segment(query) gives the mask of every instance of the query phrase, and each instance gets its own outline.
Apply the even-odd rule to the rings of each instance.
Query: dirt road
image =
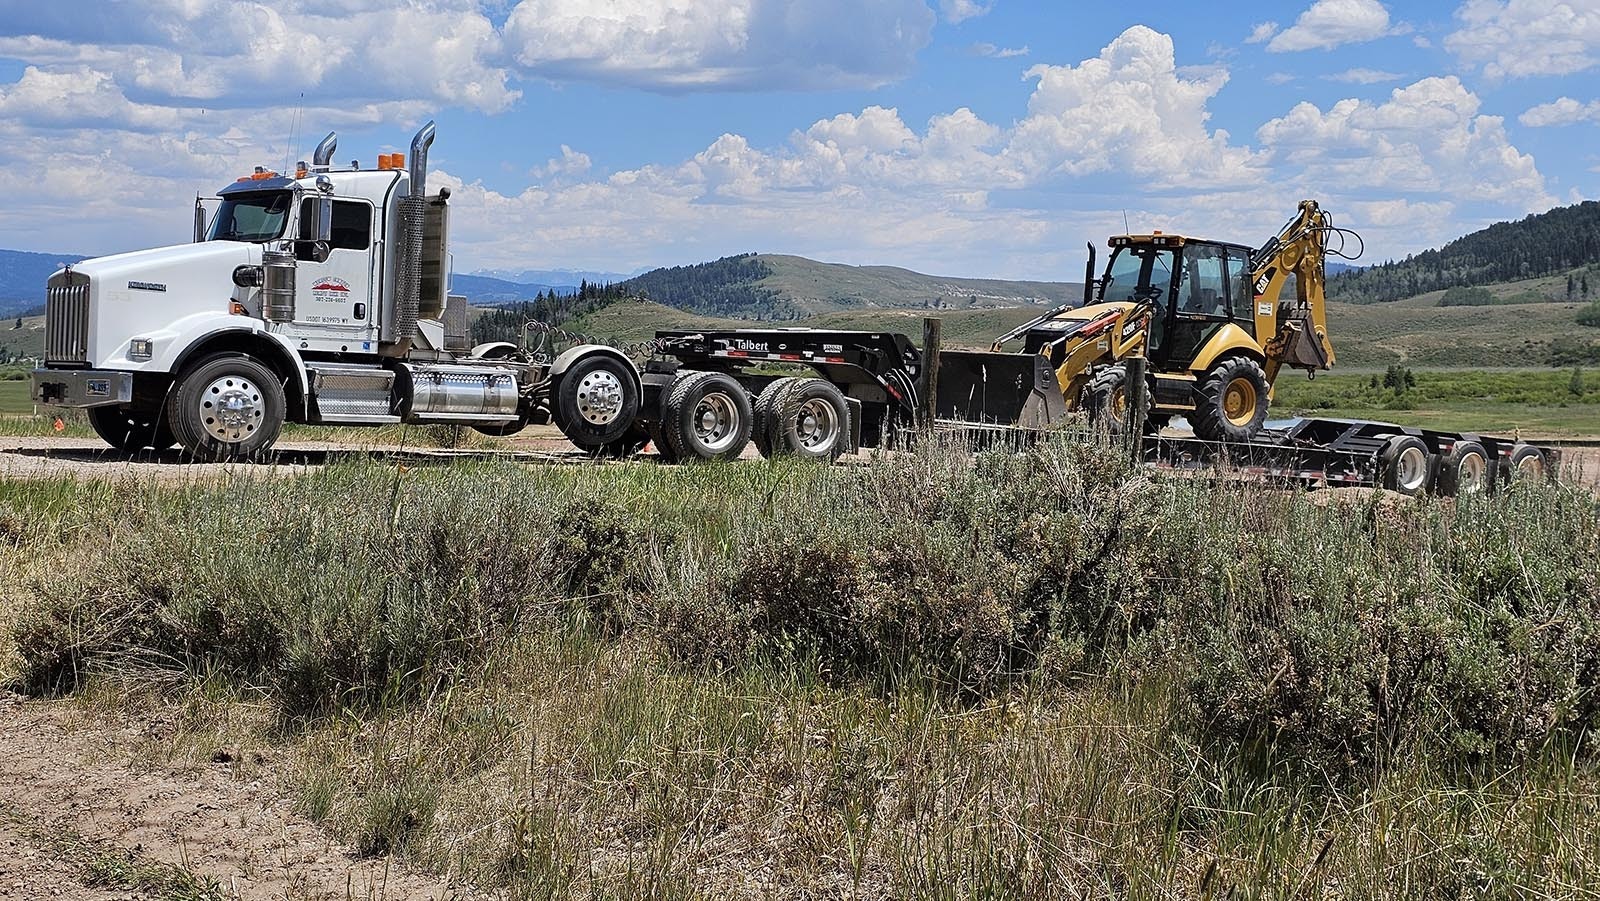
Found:
[[[469,899],[479,897],[469,888],[414,873],[387,858],[358,859],[315,825],[296,815],[272,785],[235,777],[229,758],[197,771],[172,770],[154,762],[129,760],[135,733],[78,721],[68,704],[0,695],[0,899],[34,901],[182,898],[275,899]]]

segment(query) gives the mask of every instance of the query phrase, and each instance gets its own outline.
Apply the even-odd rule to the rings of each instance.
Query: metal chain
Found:
[[[536,332],[539,336],[539,344],[530,351],[530,355],[547,362],[551,355],[552,345],[557,342],[577,344],[598,344],[614,347],[631,357],[650,357],[662,352],[665,343],[658,339],[624,344],[600,337],[572,331],[537,320],[528,320],[523,327],[524,332]]]

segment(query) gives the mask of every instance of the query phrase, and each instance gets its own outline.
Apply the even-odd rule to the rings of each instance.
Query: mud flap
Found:
[[[984,352],[943,351],[940,355],[936,404],[936,418],[1038,429],[1067,419],[1067,408],[1054,373],[1046,359],[1040,355]]]

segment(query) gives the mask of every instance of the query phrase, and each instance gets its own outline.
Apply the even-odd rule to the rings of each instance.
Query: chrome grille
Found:
[[[45,362],[50,363],[88,363],[88,349],[90,306],[90,282],[88,276],[67,270],[51,277],[47,285]]]

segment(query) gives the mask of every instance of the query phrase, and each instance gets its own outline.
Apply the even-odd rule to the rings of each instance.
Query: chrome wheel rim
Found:
[[[726,393],[714,392],[706,395],[699,400],[693,415],[693,426],[697,439],[705,449],[714,454],[726,451],[733,445],[739,434],[742,423],[738,407]]]
[[[1409,492],[1419,491],[1426,479],[1427,471],[1427,454],[1421,449],[1413,446],[1405,448],[1400,454],[1396,462],[1396,484],[1402,490]]]
[[[207,435],[224,443],[238,443],[247,439],[261,427],[265,413],[265,406],[260,388],[251,379],[237,375],[227,375],[214,380],[200,395],[198,409],[200,420]]]
[[[821,398],[814,398],[804,402],[797,411],[796,434],[801,446],[811,451],[830,451],[837,438],[838,430],[837,426],[838,420],[834,406]]]
[[[590,424],[604,426],[616,420],[623,406],[623,389],[621,381],[611,372],[604,370],[594,370],[583,376],[579,383],[576,394],[577,404],[580,416]]]

